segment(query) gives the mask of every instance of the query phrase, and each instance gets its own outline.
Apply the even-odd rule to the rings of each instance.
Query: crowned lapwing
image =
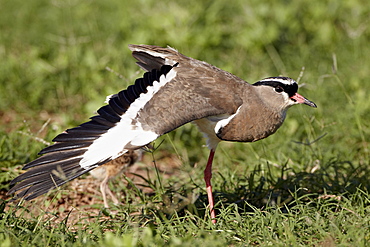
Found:
[[[207,143],[210,153],[204,174],[212,222],[216,222],[211,183],[213,157],[219,141],[253,142],[265,138],[274,133],[283,123],[288,108],[297,104],[305,104],[316,108],[315,104],[297,93],[298,85],[293,79],[286,77],[270,77],[251,84],[225,71],[206,63],[183,55],[173,48],[164,48],[146,45],[129,45],[133,56],[138,60],[137,64],[147,72],[126,89],[110,97],[107,104],[99,109],[96,116],[91,117],[91,120],[77,127],[67,130],[53,139],[54,144],[39,152],[42,156],[25,165],[24,169],[31,169],[11,181],[12,187],[8,193],[17,193],[16,198],[24,197],[26,200],[30,200],[124,154],[130,150],[138,149],[153,141],[159,137],[189,122],[195,123],[207,138]]]
[[[100,190],[102,194],[103,198],[104,206],[105,208],[109,208],[107,197],[107,192],[112,199],[114,204],[117,205],[119,204],[119,201],[114,194],[110,189],[108,185],[109,181],[122,173],[126,169],[131,166],[137,161],[141,158],[142,152],[141,148],[136,150],[129,150],[125,153],[119,157],[104,164],[90,171],[90,174],[97,179],[101,180],[100,186]]]

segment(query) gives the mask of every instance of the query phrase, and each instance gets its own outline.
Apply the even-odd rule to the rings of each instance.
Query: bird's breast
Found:
[[[238,113],[233,116],[226,124],[218,129],[216,134],[220,139],[228,141],[247,142],[253,142],[267,137],[272,134],[276,132],[277,130],[282,124],[285,118],[285,112],[275,111],[265,107],[261,106],[255,109],[254,109],[249,106],[242,106]]]

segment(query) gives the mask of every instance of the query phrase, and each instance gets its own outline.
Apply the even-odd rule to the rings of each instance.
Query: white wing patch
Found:
[[[147,93],[143,93],[133,102],[125,113],[121,116],[121,120],[117,124],[102,135],[91,144],[83,155],[83,157],[79,164],[82,168],[87,169],[98,166],[96,164],[108,159],[114,159],[127,152],[127,146],[131,147],[141,147],[155,140],[159,135],[157,133],[143,129],[140,122],[134,123],[138,113],[152,98],[162,87],[175,78],[176,74],[175,68],[172,68],[167,75],[162,75],[159,79],[159,81],[154,81],[152,86],[147,87]]]
[[[218,124],[216,124],[214,129],[215,133],[218,133],[221,128],[225,126],[232,120],[235,115],[237,115],[241,107],[240,105],[239,107],[235,113],[231,115],[227,118],[221,120],[216,123]]]

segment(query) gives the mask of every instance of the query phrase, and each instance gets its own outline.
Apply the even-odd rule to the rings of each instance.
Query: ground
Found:
[[[87,223],[90,221],[95,221],[98,215],[102,221],[108,219],[119,211],[119,205],[114,205],[107,196],[111,206],[111,209],[104,209],[102,196],[99,187],[100,181],[96,179],[90,174],[76,179],[70,182],[46,195],[43,195],[31,201],[22,201],[22,207],[27,208],[29,213],[29,217],[42,214],[46,218],[55,223],[59,223],[64,222],[72,226],[82,220]],[[164,179],[174,176],[178,176],[181,172],[179,168],[181,164],[177,158],[173,156],[159,158],[156,162],[152,162],[151,155],[144,155],[142,160],[127,168],[125,172],[119,175],[110,182],[110,187],[117,197],[123,201],[125,196],[124,187],[129,188],[133,186],[127,183],[127,179],[131,180],[134,185],[143,193],[149,195],[153,193],[153,189],[146,185],[146,179],[152,180],[156,179],[155,165]],[[12,197],[8,195],[6,190],[0,190],[0,199],[8,200]],[[7,204],[7,209],[16,206],[17,202]],[[114,188],[114,186],[123,186],[119,188]],[[24,214],[23,209],[18,212]],[[139,212],[133,212],[134,215]],[[141,199],[137,198],[138,202]],[[44,212],[51,212],[46,214]]]

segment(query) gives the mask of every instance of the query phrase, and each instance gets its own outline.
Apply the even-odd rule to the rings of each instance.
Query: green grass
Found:
[[[284,75],[300,79],[301,88],[299,92],[317,104],[317,109],[301,106],[290,108],[286,121],[275,135],[253,144],[222,143],[216,153],[213,180],[219,218],[217,225],[212,225],[205,210],[206,195],[202,178],[208,150],[200,147],[202,136],[192,125],[185,126],[161,138],[156,144],[163,142],[153,155],[158,164],[161,157],[171,154],[181,161],[181,175],[168,178],[161,174],[145,183],[156,192],[148,195],[131,185],[126,188],[121,180],[113,182],[117,191],[124,191],[126,203],[116,208],[117,214],[92,216],[71,225],[68,217],[56,221],[51,215],[58,215],[58,208],[48,208],[46,203],[36,214],[30,203],[17,208],[4,201],[0,208],[0,246],[250,246],[336,246],[368,246],[370,241],[369,150],[370,123],[369,76],[370,59],[368,3],[364,1],[241,1],[154,1],[150,0],[68,1],[10,1],[0,0],[1,11],[0,22],[0,167],[0,188],[3,193],[8,189],[8,182],[17,175],[23,164],[37,157],[38,151],[58,133],[87,120],[104,101],[106,96],[122,90],[142,74],[127,48],[128,44],[151,44],[174,47],[184,54],[207,62],[229,71],[250,82],[269,76]],[[53,194],[57,199],[63,197],[62,191]]]

